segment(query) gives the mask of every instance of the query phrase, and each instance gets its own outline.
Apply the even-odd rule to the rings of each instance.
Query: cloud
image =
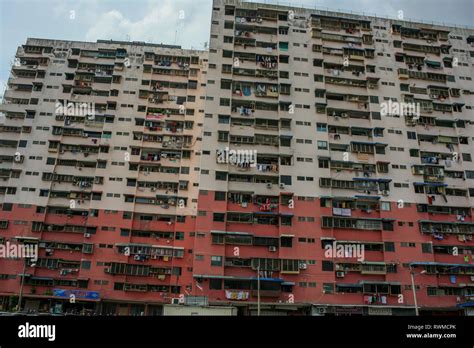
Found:
[[[196,47],[203,44],[204,41],[208,41],[209,37],[210,9],[203,11],[202,4],[209,5],[209,2],[197,1],[190,2],[182,0],[174,1],[170,0],[160,1],[151,0],[145,5],[146,11],[143,17],[135,20],[131,19],[127,14],[116,9],[104,12],[97,17],[85,35],[86,41],[95,41],[98,39],[105,39],[139,41],[144,41],[156,43],[167,43],[171,44],[176,43],[188,48],[192,46]]]

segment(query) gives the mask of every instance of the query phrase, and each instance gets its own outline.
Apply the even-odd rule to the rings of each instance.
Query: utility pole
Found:
[[[416,316],[419,316],[419,311],[417,301],[416,291],[415,282],[415,276],[418,275],[425,274],[426,272],[426,270],[424,270],[419,273],[415,274],[412,267],[410,266],[411,283],[412,287],[413,294],[414,300],[415,312]]]
[[[18,308],[18,312],[22,311],[21,310],[21,307],[23,295],[24,280],[25,276],[26,268],[26,261],[27,259],[25,257],[23,265],[23,269],[21,277],[21,281],[19,295]]]
[[[257,268],[257,316],[260,316],[260,261],[259,264]]]
[[[414,272],[410,269],[411,280],[412,290],[413,291],[414,303],[416,316],[419,316],[419,312],[417,302],[416,290],[415,285],[414,276],[415,278]]]

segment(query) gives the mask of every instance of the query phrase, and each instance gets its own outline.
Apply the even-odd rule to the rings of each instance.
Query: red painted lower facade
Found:
[[[422,313],[462,314],[461,304],[470,301],[474,294],[474,244],[467,229],[472,228],[472,214],[463,215],[462,220],[458,214],[423,213],[417,204],[407,204],[400,209],[395,201],[381,210],[378,201],[371,210],[336,208],[322,198],[292,197],[292,208],[287,205],[288,196],[280,195],[278,204],[266,206],[252,202],[245,204],[234,203],[228,199],[218,200],[214,191],[200,191],[198,217],[187,216],[174,221],[142,221],[123,218],[123,212],[100,211],[81,216],[37,212],[37,207],[13,205],[11,211],[0,211],[0,220],[9,222],[2,232],[3,241],[39,243],[39,258],[35,267],[25,266],[24,259],[0,259],[2,309],[11,309],[20,291],[21,275],[25,274],[23,290],[24,307],[33,306],[48,310],[56,303],[63,303],[63,309],[95,311],[104,314],[161,314],[160,306],[184,296],[207,296],[210,304],[238,306],[245,315],[255,312],[259,291],[262,308],[272,312],[307,314],[311,313],[342,314],[414,314],[414,301],[410,271],[414,274],[418,304]],[[344,245],[364,245],[363,261],[347,255],[328,255],[324,247],[335,242]],[[437,233],[436,220],[452,227],[461,226],[466,233]],[[372,225],[369,229],[357,227],[361,220]],[[76,297],[76,304],[69,302],[70,293]],[[342,223],[346,228],[333,227]],[[56,231],[66,225],[66,231]]]

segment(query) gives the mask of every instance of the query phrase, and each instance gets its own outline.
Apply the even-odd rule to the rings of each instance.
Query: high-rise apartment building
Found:
[[[472,216],[474,181],[472,112],[474,105],[474,30],[470,29],[231,0],[214,0],[209,52],[192,51],[173,46],[107,41],[92,43],[31,39],[19,49],[4,101],[1,149],[1,242],[24,242],[39,246],[39,258],[33,267],[22,259],[0,259],[0,292],[3,308],[10,308],[21,291],[24,307],[46,309],[56,304],[66,310],[79,307],[106,314],[160,314],[164,304],[184,302],[238,307],[241,314],[271,314],[386,315],[415,314],[415,300],[421,312],[461,314],[474,294],[474,222]]]
[[[184,251],[192,247],[192,239],[183,237],[194,230],[194,218],[197,209],[200,137],[203,115],[207,52],[186,50],[173,46],[107,41],[94,43],[30,39],[19,49],[4,98],[1,148],[2,162],[2,242],[25,241],[39,245],[39,257],[33,268],[22,260],[2,259],[0,287],[4,306],[11,305],[9,295],[18,295],[21,290],[29,308],[42,310],[50,305],[47,298],[64,299],[63,311],[75,306],[68,301],[72,294],[78,302],[89,301],[85,308],[98,309],[94,302],[107,299],[122,302],[102,303],[101,313],[152,314],[159,310],[144,303],[169,302],[192,284],[189,257]],[[25,275],[22,286],[21,274]]]
[[[474,31],[470,30],[346,14],[235,1],[215,0],[213,6],[198,210],[193,271],[211,301],[233,301],[255,313],[258,291],[266,313],[289,312],[313,306],[313,313],[352,314],[415,314],[410,267],[414,275],[418,304],[424,310],[453,310],[474,295],[473,223],[471,210],[474,194],[473,133],[474,83]],[[256,167],[244,161],[236,165],[222,163],[215,150],[231,152],[248,149],[257,151]],[[365,252],[360,258],[357,250]]]

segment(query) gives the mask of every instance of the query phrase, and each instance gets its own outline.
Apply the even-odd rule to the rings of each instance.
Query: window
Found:
[[[221,124],[229,124],[230,122],[230,116],[226,115],[218,115],[218,122]]]
[[[332,294],[334,291],[334,284],[330,283],[324,283],[323,286],[323,293],[328,294]]]
[[[227,181],[227,172],[216,171],[215,176],[215,178],[216,180]]]
[[[395,252],[395,246],[394,242],[386,242],[385,241],[384,246],[385,251],[390,252]]]
[[[230,106],[230,99],[226,98],[220,98],[220,104],[218,105],[223,106]]]
[[[220,191],[216,191],[215,194],[215,201],[225,201],[226,197],[226,192]]]
[[[422,252],[425,253],[433,253],[433,251],[432,244],[430,243],[423,243],[421,244],[422,248]]]
[[[377,120],[381,120],[381,113],[379,112],[372,112],[371,115],[372,119]]]
[[[211,266],[222,266],[222,256],[211,256]]]
[[[328,147],[328,143],[325,141],[318,141],[317,143],[319,151],[320,150],[327,150]]]
[[[222,279],[216,279],[213,278],[209,279],[209,289],[212,290],[221,290],[222,288]]]
[[[213,213],[213,221],[216,222],[224,222],[225,220],[225,213]]]
[[[322,271],[332,271],[334,270],[333,263],[332,261],[322,261]]]
[[[84,259],[81,263],[81,269],[85,269],[89,270],[91,266],[91,261],[85,260]]]
[[[293,239],[292,237],[286,237],[282,236],[280,242],[280,246],[283,247],[292,247]]]
[[[292,185],[292,177],[290,176],[285,175],[281,175],[280,178],[280,183],[287,185]]]

